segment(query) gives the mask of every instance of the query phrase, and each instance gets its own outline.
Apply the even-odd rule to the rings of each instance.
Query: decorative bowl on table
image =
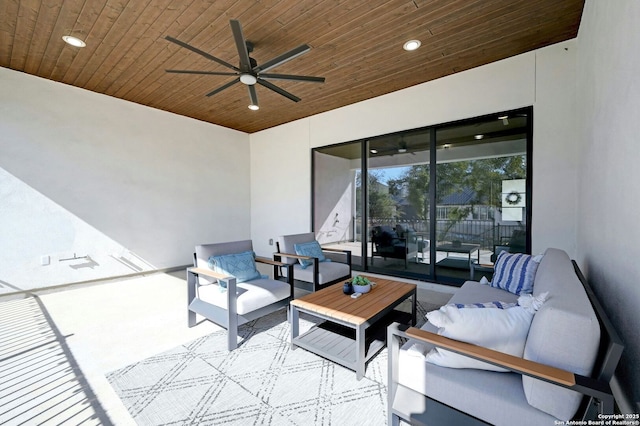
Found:
[[[352,283],[354,292],[359,293],[367,293],[371,290],[372,284],[370,280],[368,278],[361,276],[357,275],[359,276],[355,276],[352,280]]]

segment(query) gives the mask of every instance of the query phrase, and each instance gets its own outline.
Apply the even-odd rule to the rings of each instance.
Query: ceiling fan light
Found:
[[[249,109],[254,111],[259,110],[259,106],[254,104],[250,104],[248,107]]]
[[[418,49],[420,47],[421,43],[419,40],[410,40],[406,42],[405,42],[403,46],[404,50],[411,51]]]
[[[64,35],[66,36],[62,36],[63,41],[72,46],[81,48],[86,46],[86,43],[82,40],[76,37],[69,35]]]
[[[246,73],[244,73],[240,75],[240,81],[246,85],[252,85],[256,84],[258,78],[254,75]]]

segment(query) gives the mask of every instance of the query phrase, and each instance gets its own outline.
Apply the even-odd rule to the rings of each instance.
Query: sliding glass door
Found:
[[[530,247],[530,231],[531,193],[530,189],[531,107],[463,121],[379,136],[313,150],[313,222],[316,235],[322,245],[352,250],[354,269],[435,281],[457,285],[469,279],[472,263],[491,263],[502,246],[508,246],[510,251],[528,252]]]
[[[469,278],[471,265],[475,263],[487,264],[492,263],[499,245],[510,245],[510,251],[524,252],[527,227],[526,199],[530,193],[527,189],[527,166],[528,114],[522,112],[485,117],[471,121],[438,127],[436,131],[436,169],[435,252],[436,277],[437,281],[459,283]]]
[[[429,266],[430,262],[429,247],[430,241],[429,210],[430,188],[429,183],[431,138],[429,128],[378,137],[369,140],[366,154],[368,177],[367,193],[368,205],[368,269],[375,272],[417,277],[430,275]]]

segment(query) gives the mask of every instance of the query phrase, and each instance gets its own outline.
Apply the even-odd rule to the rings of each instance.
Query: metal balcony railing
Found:
[[[506,244],[509,241],[515,230],[525,230],[524,224],[508,225],[496,223],[492,220],[479,220],[469,219],[467,220],[437,220],[436,225],[436,237],[437,241],[459,241],[463,243],[479,244],[483,250],[493,250],[494,245]],[[430,228],[428,220],[399,220],[391,218],[371,218],[369,221],[369,229],[377,225],[386,225],[394,227],[398,224],[405,225],[418,232],[427,234]]]

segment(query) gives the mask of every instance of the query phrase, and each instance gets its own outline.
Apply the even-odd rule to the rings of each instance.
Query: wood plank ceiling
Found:
[[[316,0],[188,0],[1,0],[0,5],[0,66],[250,133],[388,93],[576,37],[585,0]],[[256,46],[251,56],[261,64],[302,44],[311,46],[311,51],[269,71],[275,73],[326,77],[326,83],[273,81],[279,86],[303,100],[296,103],[262,86],[256,86],[261,110],[250,111],[248,89],[241,82],[209,98],[204,95],[234,79],[229,76],[169,74],[164,69],[187,69],[225,72],[229,69],[166,40],[164,36],[172,36],[236,66],[239,59],[229,23],[230,19],[239,19],[246,38]],[[71,33],[85,39],[87,46],[79,49],[65,44],[60,37]],[[418,38],[423,44],[417,51],[407,52],[402,49],[403,42]]]

